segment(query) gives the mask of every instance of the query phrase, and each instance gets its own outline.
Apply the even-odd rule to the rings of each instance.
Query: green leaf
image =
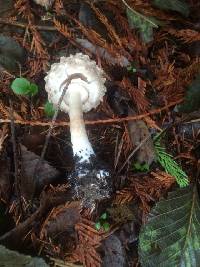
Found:
[[[45,103],[44,109],[44,113],[45,111],[46,116],[50,117],[54,117],[53,116],[55,112],[55,110],[53,104],[48,101]]]
[[[158,26],[151,18],[143,16],[143,15],[135,11],[135,12],[131,9],[127,8],[126,11],[130,27],[133,28],[135,28],[139,30],[140,34],[141,37],[144,42],[147,43],[153,40],[153,28],[157,28]]]
[[[133,163],[135,164],[133,165],[134,169],[138,171],[139,170],[140,172],[141,168],[141,164],[139,162],[135,162],[137,163]]]
[[[102,223],[98,222],[96,223],[95,224],[95,228],[98,232],[101,228],[101,224]]]
[[[149,171],[150,168],[148,164],[146,163],[144,163],[142,167],[142,171]]]
[[[176,11],[187,17],[188,16],[190,11],[189,9],[189,5],[183,0],[153,0],[153,5],[154,5],[159,8],[165,10],[169,10]]]
[[[187,175],[182,169],[175,161],[171,155],[167,153],[165,147],[162,147],[160,143],[160,139],[161,135],[158,136],[160,137],[155,137],[154,142],[155,151],[157,160],[165,170],[166,172],[176,178],[176,180],[180,187],[184,187],[188,185],[189,183],[188,177]]]
[[[11,87],[11,88],[15,94],[22,95],[26,95],[33,96],[38,93],[38,86],[35,84],[34,83],[30,83],[26,78],[17,78],[12,82]]]
[[[139,30],[140,34],[141,37],[144,42],[147,43],[153,40],[153,28],[158,28],[159,25],[163,25],[163,23],[155,18],[153,17],[147,17],[140,13],[135,10],[129,6],[125,0],[122,0],[122,1],[126,7],[126,12],[129,23],[130,28],[135,28]]]
[[[137,65],[133,62],[132,64],[127,67],[127,71],[134,73],[137,72]]]
[[[107,222],[105,222],[105,224],[104,222],[102,226],[105,232],[109,231],[110,227],[110,224]]]
[[[27,94],[30,94],[32,96],[36,95],[38,92],[38,86],[36,84],[32,83],[31,82],[29,89],[29,93]]]
[[[17,78],[12,82],[11,87],[12,91],[13,90],[15,94],[21,95],[25,95],[29,93],[30,86],[30,82],[25,78]]]
[[[179,189],[176,191],[169,193],[168,199],[159,201],[150,213],[147,223],[142,226],[139,237],[139,257],[142,267],[187,267],[198,267],[200,260],[200,202],[196,186],[187,186],[189,187]]]
[[[196,78],[188,88],[185,98],[184,102],[177,107],[178,109],[178,111],[187,113],[190,112],[197,110],[200,108],[200,74],[198,74]]]
[[[128,71],[133,73],[137,72],[137,69],[131,66],[127,67],[127,69]]]
[[[106,220],[108,217],[108,216],[106,212],[104,213],[100,216],[101,221],[102,220]]]
[[[138,162],[137,162],[133,164],[133,168],[134,170],[143,172],[144,171],[149,171],[149,165],[146,163],[142,164]]]

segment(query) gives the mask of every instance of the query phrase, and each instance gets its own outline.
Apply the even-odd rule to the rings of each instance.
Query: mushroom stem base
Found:
[[[112,177],[111,173],[108,168],[104,164],[97,160],[98,159],[94,156],[91,157],[91,162],[87,164],[88,163],[79,164],[75,164],[75,170],[69,177],[71,185],[75,192],[77,198],[81,199],[83,208],[89,208],[91,212],[95,209],[97,203],[107,199],[111,196],[112,192]]]

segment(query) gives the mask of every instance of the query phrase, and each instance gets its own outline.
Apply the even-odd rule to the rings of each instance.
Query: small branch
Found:
[[[59,193],[59,195],[55,195],[50,192],[48,193],[44,193],[44,192],[41,194],[40,205],[37,210],[28,217],[25,221],[21,222],[12,229],[0,237],[0,243],[7,244],[11,244],[14,246],[19,245],[24,239],[26,235],[36,223],[37,222],[42,218],[44,213],[49,211],[48,210],[51,208],[65,203],[69,200],[67,194],[64,194],[62,198]]]
[[[133,116],[129,116],[122,118],[115,118],[99,120],[91,121],[86,120],[85,123],[87,125],[106,124],[120,123],[128,121],[140,120],[146,117],[153,115],[158,114],[163,111],[167,110],[171,107],[181,103],[183,100],[183,98],[179,100],[171,103],[161,108],[155,109],[143,114]],[[35,126],[49,126],[51,125],[51,121],[47,122],[39,121],[17,120],[14,120],[14,123],[17,124]],[[54,122],[54,127],[59,127],[68,126],[71,124],[70,123],[65,121],[62,121],[58,122]],[[0,119],[0,123],[9,123],[12,121],[9,119]]]
[[[21,211],[22,213],[23,211],[21,201],[21,197],[19,181],[18,168],[17,150],[17,148],[15,136],[15,127],[14,122],[13,109],[13,105],[11,100],[9,100],[10,108],[10,119],[11,135],[11,139],[13,148],[14,166],[14,171],[15,183],[14,181],[15,188],[15,192],[17,196],[19,203]]]
[[[28,23],[19,22],[15,21],[12,21],[8,19],[4,19],[0,18],[0,24],[5,24],[7,25],[14,26],[26,29],[28,27]],[[35,25],[31,25],[38,30],[43,31],[57,31],[57,29],[55,27],[51,26]]]
[[[10,242],[13,245],[18,244],[23,238],[26,233],[32,228],[35,223],[36,220],[39,220],[45,210],[51,205],[51,201],[48,197],[47,195],[42,195],[44,196],[42,200],[41,198],[40,205],[40,207],[24,221],[20,223],[14,228],[9,231],[0,237],[0,242],[4,244],[5,242],[5,244]]]

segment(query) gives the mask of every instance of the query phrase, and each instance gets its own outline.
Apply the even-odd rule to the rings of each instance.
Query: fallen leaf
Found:
[[[123,246],[119,238],[114,234],[113,234],[103,241],[102,248],[104,252],[104,256],[102,260],[102,266],[105,267],[123,267],[127,266],[126,257],[125,251]]]
[[[87,39],[83,39],[77,38],[76,40],[80,45],[86,49],[88,49],[91,53],[96,54],[106,61],[108,63],[111,65],[117,65],[122,67],[126,67],[130,65],[130,61],[125,57],[122,55],[121,55],[117,58],[113,56],[104,48],[97,45],[95,45],[88,41]]]
[[[134,147],[137,147],[143,140],[149,136],[150,136],[150,133],[148,128],[144,121],[140,120],[136,120],[138,121],[129,121],[128,124],[128,130],[130,137],[131,140]],[[155,154],[153,142],[152,138],[151,137],[141,146],[136,155],[136,161],[140,163],[145,163],[149,165],[151,165],[154,160],[155,162]],[[135,112],[131,109],[129,109],[129,116],[131,116],[135,114]]]
[[[40,235],[41,239],[49,237],[52,239],[56,236],[59,236],[59,234],[65,235],[66,239],[69,235],[73,233],[74,231],[75,224],[77,224],[80,220],[80,213],[79,209],[80,207],[80,203],[78,202],[73,202],[69,203],[64,204],[66,205],[61,205],[57,207],[53,208],[53,209],[45,221],[42,227],[42,229]]]
[[[200,253],[199,249],[200,245],[200,237],[198,233],[200,232],[200,219],[199,212],[200,206],[199,195],[196,186],[190,186],[170,192],[167,199],[161,199],[151,211],[148,217],[148,222],[141,228],[139,240],[139,256],[142,267],[157,266],[161,266],[165,267],[170,266],[199,266],[199,261]]]
[[[21,180],[21,190],[23,195],[28,198],[32,197],[35,192],[35,191],[40,192],[42,188],[46,185],[53,183],[55,181],[59,174],[59,172],[46,161],[44,160],[41,164],[41,165],[37,171],[37,177],[39,177],[37,181],[35,181],[35,169],[41,157],[32,152],[28,151],[26,147],[22,145],[20,145],[21,151],[22,163],[22,174],[23,178]]]

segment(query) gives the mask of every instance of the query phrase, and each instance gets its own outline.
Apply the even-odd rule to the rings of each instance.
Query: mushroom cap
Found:
[[[52,64],[50,70],[45,78],[46,83],[45,88],[48,94],[48,100],[55,106],[58,104],[60,97],[65,86],[63,83],[69,76],[73,74],[80,73],[86,78],[88,82],[84,81],[80,78],[76,79],[73,79],[69,85],[66,93],[61,104],[60,109],[65,112],[69,112],[68,100],[69,94],[71,90],[79,90],[80,92],[82,103],[82,108],[84,112],[90,111],[92,108],[96,108],[102,100],[104,95],[106,91],[104,73],[102,69],[97,66],[95,61],[90,60],[89,56],[81,53],[77,53],[68,57],[61,57],[59,63]]]

